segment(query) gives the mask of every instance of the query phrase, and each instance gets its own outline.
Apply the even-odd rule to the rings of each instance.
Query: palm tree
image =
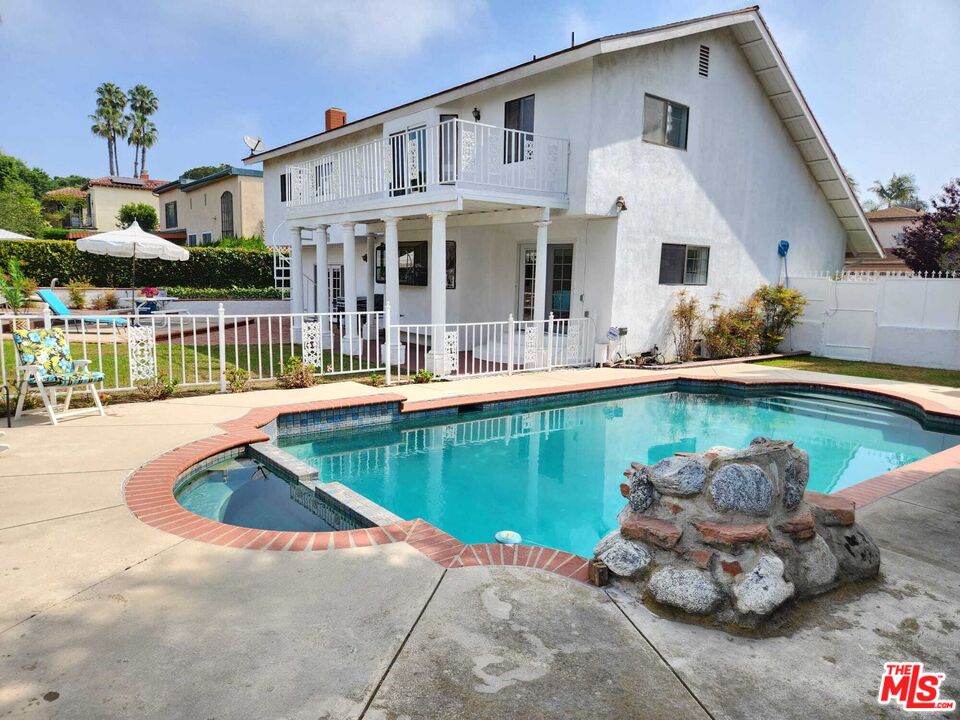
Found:
[[[915,176],[911,174],[898,175],[894,172],[889,182],[885,184],[877,179],[869,189],[878,197],[880,207],[905,207],[920,210],[926,208],[926,203],[919,199],[916,183]]]
[[[145,170],[145,159],[146,149],[153,146],[157,139],[157,131],[155,125],[149,120],[150,116],[158,110],[159,105],[158,100],[153,91],[143,84],[138,84],[129,91],[130,113],[127,117],[131,129],[128,143],[134,146],[134,177]]]
[[[97,89],[96,112],[88,117],[95,122],[91,129],[94,134],[107,139],[111,175],[119,175],[119,168],[117,149],[117,138],[125,138],[130,128],[124,112],[127,102],[127,96],[118,86],[112,83],[102,83]]]

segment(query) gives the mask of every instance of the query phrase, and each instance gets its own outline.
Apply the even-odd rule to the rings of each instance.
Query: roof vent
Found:
[[[699,75],[702,77],[708,77],[709,67],[710,48],[705,45],[700,45],[699,52]]]

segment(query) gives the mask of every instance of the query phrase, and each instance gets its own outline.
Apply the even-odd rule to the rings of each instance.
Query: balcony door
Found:
[[[534,123],[535,94],[505,102],[504,121],[504,163],[507,164],[532,159]]]
[[[439,183],[454,183],[458,179],[457,172],[459,153],[459,136],[457,120],[458,114],[439,114]]]
[[[570,318],[573,260],[573,244],[548,244],[546,295],[545,311],[548,318],[551,312],[557,320]],[[522,244],[520,250],[517,319],[526,321],[535,320],[535,278],[537,253],[535,244]]]
[[[391,196],[398,196],[416,192],[422,192],[426,190],[427,170],[426,162],[427,150],[427,130],[425,126],[421,125],[390,135],[392,178],[390,192]]]

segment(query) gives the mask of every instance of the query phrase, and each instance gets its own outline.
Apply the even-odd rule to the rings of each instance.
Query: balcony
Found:
[[[434,199],[470,195],[478,199],[494,197],[501,201],[524,203],[547,202],[564,206],[567,196],[569,140],[454,119],[434,125],[408,130],[388,137],[328,154],[313,160],[287,166],[287,208],[302,208],[320,212],[335,212],[365,207],[407,205]]]

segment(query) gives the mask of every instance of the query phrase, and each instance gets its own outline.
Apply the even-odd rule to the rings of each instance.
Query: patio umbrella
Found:
[[[153,234],[143,231],[135,220],[130,226],[125,229],[105,232],[77,239],[77,248],[82,251],[100,255],[108,255],[114,257],[132,258],[131,299],[135,314],[138,314],[135,298],[136,280],[135,282],[136,259],[158,259],[172,261],[184,261],[189,259],[189,252],[184,248]]]

